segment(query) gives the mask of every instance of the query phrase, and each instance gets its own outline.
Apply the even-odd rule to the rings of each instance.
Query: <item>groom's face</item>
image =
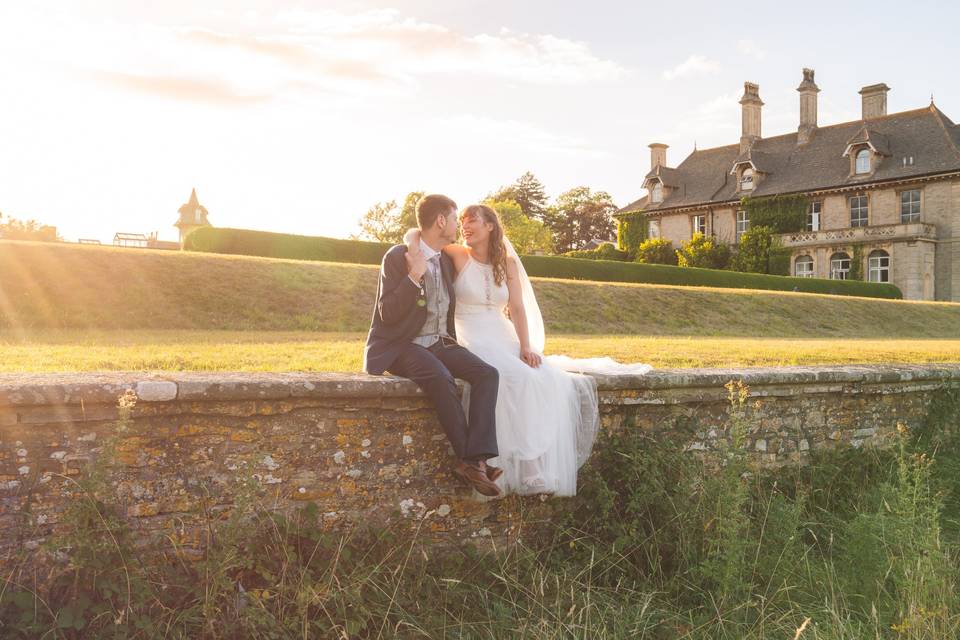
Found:
[[[442,238],[449,243],[455,243],[458,236],[457,210],[452,208],[447,215],[438,217],[437,223],[440,228]]]

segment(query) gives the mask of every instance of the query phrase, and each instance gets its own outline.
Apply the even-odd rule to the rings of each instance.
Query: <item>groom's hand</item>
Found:
[[[408,251],[405,255],[409,276],[418,283],[426,271],[427,267],[427,263],[423,253],[419,251],[415,252]]]
[[[522,347],[520,355],[521,359],[532,368],[538,368],[543,360],[540,355],[530,349],[523,349]]]

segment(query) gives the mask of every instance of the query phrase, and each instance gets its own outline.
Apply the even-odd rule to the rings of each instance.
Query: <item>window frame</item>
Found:
[[[890,254],[886,250],[880,249],[875,249],[868,254],[867,262],[868,266],[867,273],[867,282],[890,283]],[[874,272],[881,274],[885,274],[886,279],[873,279]],[[875,258],[878,265],[874,266]]]
[[[914,189],[906,189],[898,192],[898,199],[900,203],[900,223],[905,224],[921,222],[923,198],[922,189],[916,188]],[[903,198],[907,194],[912,194],[916,193],[916,200],[911,199],[909,202],[905,203]],[[904,205],[907,204],[911,210],[915,207],[915,211],[909,211],[906,215],[904,212]]]
[[[839,252],[834,252],[830,257],[829,279],[840,280],[845,280],[849,279],[849,274],[852,261],[850,254],[841,251]],[[846,268],[842,268],[844,260],[846,263]],[[837,274],[842,274],[842,277],[837,277]],[[839,269],[837,266],[839,263]]]
[[[869,225],[869,195],[864,193],[849,196],[848,203],[850,227],[853,228],[865,227]],[[857,223],[855,225],[854,212],[854,199],[862,200],[862,206],[857,206],[858,213],[861,212],[863,213],[862,217],[858,216],[856,219]]]
[[[695,214],[691,216],[691,237],[699,232],[706,236],[707,232],[706,214]],[[698,225],[698,219],[701,221],[702,225]],[[698,226],[702,226],[702,229],[698,229]]]
[[[794,277],[814,278],[814,261],[813,257],[807,254],[806,254],[795,257],[794,262],[794,266],[793,273]],[[798,268],[799,264],[809,265],[809,269],[805,269],[802,274]]]
[[[822,226],[822,218],[823,200],[815,200],[810,202],[808,208],[806,230],[812,232],[817,232],[821,230]],[[817,210],[814,212],[814,206]],[[814,220],[816,223],[814,226]]]
[[[857,151],[854,155],[854,175],[865,175],[871,173],[872,169],[872,152],[868,146]],[[861,159],[865,159],[865,169],[861,171]]]
[[[663,203],[663,184],[658,180],[653,186],[651,190],[651,202],[655,204]]]
[[[659,239],[661,236],[661,228],[659,219],[652,219],[648,221],[648,227],[647,234],[648,238],[655,239]]]
[[[750,227],[750,222],[746,209],[738,209],[735,214],[735,240],[738,245],[741,237]],[[743,218],[741,221],[741,213]],[[741,222],[743,227],[741,229]]]
[[[739,186],[741,191],[753,191],[755,187],[755,172],[752,167],[748,166],[741,171]],[[749,187],[744,186],[748,178],[749,180]]]

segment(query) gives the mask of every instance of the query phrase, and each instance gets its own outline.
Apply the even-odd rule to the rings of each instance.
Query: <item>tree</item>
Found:
[[[398,207],[396,200],[377,203],[370,208],[359,222],[361,230],[357,237],[388,243],[395,244],[401,243],[405,233],[409,228],[417,226],[416,211],[416,204],[424,194],[421,190],[408,193],[402,207]]]
[[[554,252],[559,253],[586,248],[591,241],[596,240],[608,241],[614,239],[614,222],[611,216],[618,208],[609,194],[603,191],[591,192],[589,187],[581,186],[566,191],[558,197],[555,204],[547,209],[544,221],[546,226],[551,230],[554,240]]]
[[[527,217],[518,203],[511,200],[494,201],[488,200],[485,203],[497,212],[506,233],[518,254],[525,255],[539,253],[550,253],[552,246],[552,235],[542,222]]]
[[[730,247],[722,242],[718,242],[715,238],[706,236],[700,232],[696,232],[689,241],[682,243],[680,249],[676,250],[679,267],[688,267],[718,269],[726,269],[730,262],[732,253]]]
[[[4,221],[2,212],[0,214],[0,239],[42,241],[51,242],[62,241],[63,239],[57,232],[55,227],[42,224],[32,219],[26,221],[8,217]]]
[[[543,221],[547,208],[548,199],[543,184],[529,171],[520,176],[513,184],[501,188],[488,196],[487,201],[512,201],[518,204],[526,217],[537,220]]]

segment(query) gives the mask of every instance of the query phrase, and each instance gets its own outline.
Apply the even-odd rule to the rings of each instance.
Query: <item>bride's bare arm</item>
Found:
[[[418,228],[411,228],[404,234],[403,243],[406,244],[409,255],[420,253],[420,232]]]
[[[522,299],[522,291],[515,258],[508,257],[506,262],[507,284],[509,296],[508,305],[511,320],[514,325],[520,344],[520,358],[531,367],[539,367],[542,361],[541,356],[531,349],[530,344],[528,327],[526,314]]]

